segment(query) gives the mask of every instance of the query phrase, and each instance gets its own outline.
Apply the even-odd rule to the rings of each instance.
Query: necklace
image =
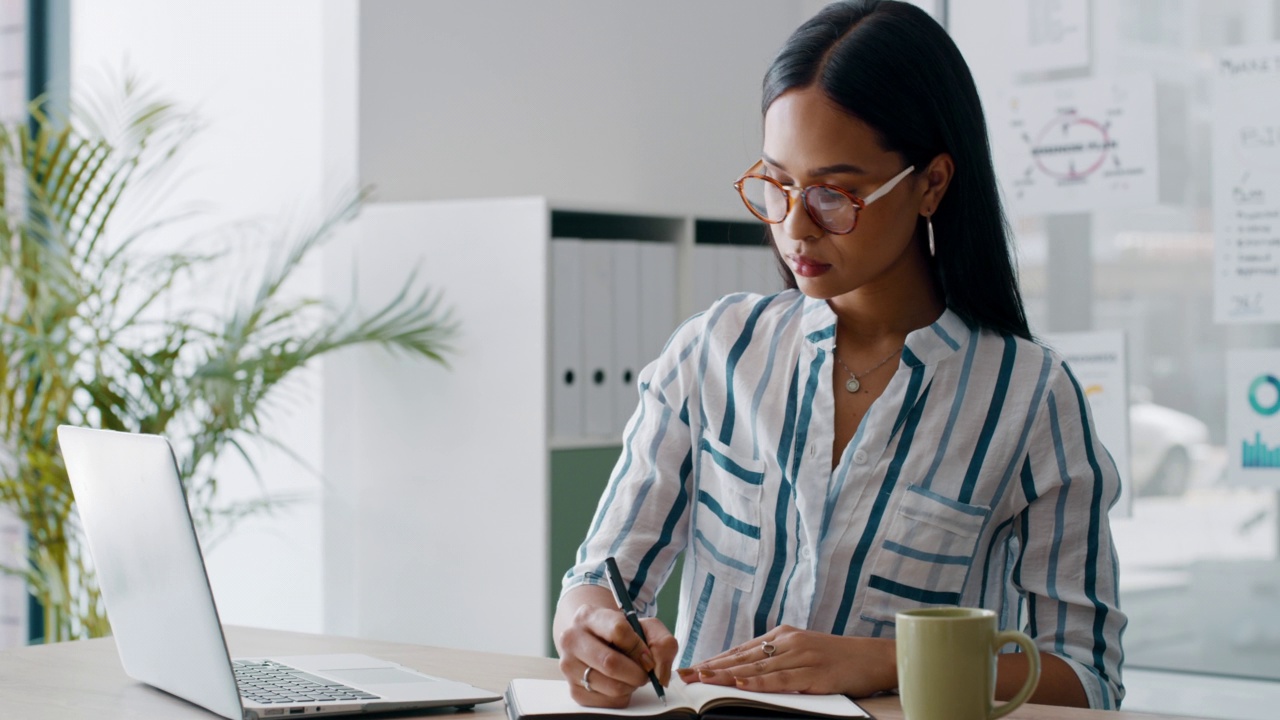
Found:
[[[846,371],[850,376],[845,385],[846,390],[850,393],[857,393],[861,387],[859,379],[874,371],[884,365],[891,359],[899,354],[906,345],[896,349],[873,367],[860,373],[855,373],[837,356],[835,345],[832,349],[832,353],[836,360]]]

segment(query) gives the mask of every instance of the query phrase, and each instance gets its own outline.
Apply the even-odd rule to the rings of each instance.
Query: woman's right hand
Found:
[[[560,669],[569,682],[573,700],[584,706],[618,708],[627,707],[634,691],[649,684],[648,671],[654,670],[661,684],[667,686],[679,644],[661,621],[655,618],[644,618],[640,622],[649,641],[647,646],[634,631],[606,588],[582,586],[567,594],[561,601],[556,620],[556,643],[560,658]]]

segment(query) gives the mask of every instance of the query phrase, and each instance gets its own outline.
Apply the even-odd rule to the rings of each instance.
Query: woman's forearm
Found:
[[[1033,703],[1077,707],[1089,707],[1088,698],[1077,674],[1065,660],[1053,655],[1041,653],[1041,677],[1036,689],[1029,701]],[[998,659],[998,672],[996,694],[997,700],[1007,700],[1012,697],[1021,689],[1028,672],[1028,663],[1025,654],[1001,654]]]

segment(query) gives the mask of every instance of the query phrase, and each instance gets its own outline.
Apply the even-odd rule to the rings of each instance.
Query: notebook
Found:
[[[663,704],[649,684],[637,690],[628,707],[620,709],[582,707],[571,698],[568,682],[563,680],[518,679],[511,681],[504,696],[510,720],[584,720],[590,718],[620,717],[671,720],[688,720],[692,718],[871,718],[862,708],[844,695],[812,695],[788,693],[759,693],[736,688],[698,683],[687,684],[674,674],[665,690],[667,705]]]
[[[248,720],[318,714],[335,715],[450,706],[464,708],[501,699],[496,694],[463,683],[427,675],[402,665],[362,655],[342,654],[230,659],[172,448],[164,437],[60,426],[58,438],[84,534],[93,561],[122,665],[128,676],[233,720]]]

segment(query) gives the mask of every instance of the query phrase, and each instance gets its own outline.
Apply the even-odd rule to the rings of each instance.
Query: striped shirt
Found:
[[[949,309],[931,325],[908,334],[895,375],[869,410],[832,472],[834,434],[833,357],[836,317],[826,303],[790,290],[774,296],[731,294],[684,323],[639,378],[639,404],[625,431],[623,449],[564,588],[604,582],[603,559],[615,555],[641,613],[649,614],[678,554],[685,551],[676,637],[680,644],[679,666],[695,663],[783,624],[841,635],[893,638],[896,611],[944,604],[994,609],[1001,627],[1024,629],[1043,651],[1064,659],[1077,672],[1093,707],[1117,708],[1123,696],[1121,635],[1127,618],[1119,611],[1117,565],[1107,513],[1120,494],[1116,466],[1096,435],[1084,393],[1061,357],[1037,343],[969,326]]]

